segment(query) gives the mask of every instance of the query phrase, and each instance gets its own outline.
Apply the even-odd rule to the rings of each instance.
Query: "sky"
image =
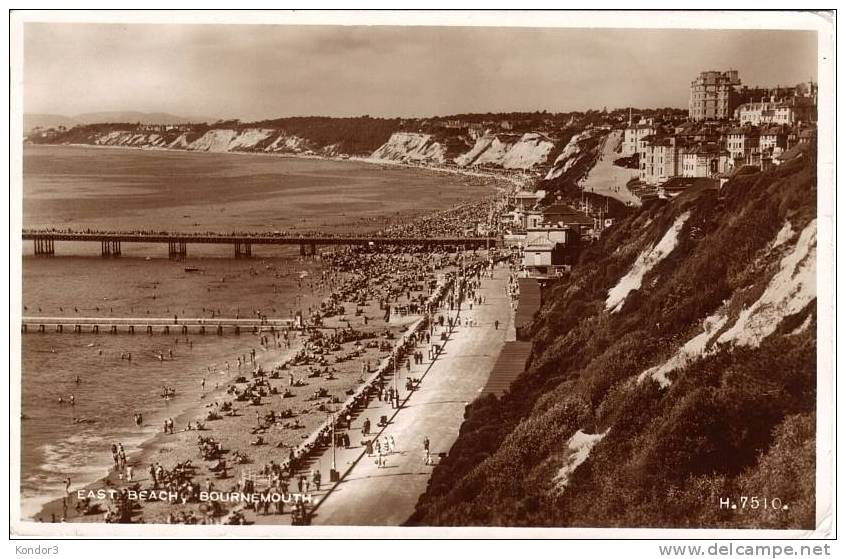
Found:
[[[24,24],[24,110],[28,113],[75,114],[103,111],[167,112],[186,117],[238,118],[247,121],[288,116],[347,116],[422,117],[470,112],[547,111],[562,112],[621,107],[687,107],[689,86],[700,71],[738,69],[743,84],[764,86],[789,85],[817,78],[816,32],[808,31],[589,29],[473,27],[334,26],[28,23]]]

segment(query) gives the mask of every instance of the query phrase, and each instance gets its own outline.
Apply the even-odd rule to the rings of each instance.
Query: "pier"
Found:
[[[123,243],[167,244],[169,259],[181,260],[187,258],[189,244],[232,245],[234,258],[248,258],[252,256],[253,245],[299,246],[301,256],[315,256],[319,246],[367,246],[377,248],[381,246],[420,246],[428,248],[444,248],[450,250],[472,250],[497,246],[501,244],[498,239],[491,237],[385,237],[374,235],[353,236],[349,235],[322,235],[300,236],[267,233],[245,234],[226,234],[222,233],[200,234],[179,233],[87,232],[59,232],[27,230],[22,232],[22,241],[33,241],[36,256],[54,256],[56,242],[81,242],[100,243],[102,257],[116,257],[121,255],[121,247]]]
[[[93,317],[35,317],[30,316],[21,318],[21,333],[42,333],[53,332],[57,333],[124,334],[169,335],[206,334],[215,335],[268,332],[277,332],[294,329],[297,325],[294,319],[186,318],[148,318],[126,317],[113,318]]]

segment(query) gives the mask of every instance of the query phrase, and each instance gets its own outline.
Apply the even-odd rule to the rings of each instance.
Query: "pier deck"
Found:
[[[161,232],[155,233],[110,232],[64,232],[23,230],[22,241],[33,240],[36,255],[54,256],[56,242],[100,242],[102,256],[121,256],[121,244],[129,243],[167,244],[169,257],[179,259],[187,257],[187,244],[233,245],[236,258],[252,256],[252,245],[299,245],[301,255],[315,255],[317,246],[417,246],[474,249],[497,246],[498,240],[492,237],[386,237],[375,235],[354,236],[348,235],[296,235],[267,233],[241,234],[212,233],[206,234],[176,233]]]
[[[145,317],[42,317],[26,316],[21,318],[21,329],[23,333],[32,332],[46,333],[50,329],[60,333],[65,331],[77,333],[87,332],[94,333],[144,333],[151,334],[155,332],[164,334],[213,333],[221,335],[224,331],[239,334],[243,331],[256,333],[266,331],[273,332],[295,328],[295,321],[291,319],[218,318],[181,318]]]

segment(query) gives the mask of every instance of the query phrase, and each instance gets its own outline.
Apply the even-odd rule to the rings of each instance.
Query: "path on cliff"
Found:
[[[595,166],[590,170],[586,179],[580,185],[584,192],[591,192],[616,199],[627,205],[639,206],[641,201],[627,189],[626,184],[633,176],[638,174],[637,170],[624,168],[614,165],[614,160],[622,156],[615,151],[620,142],[623,132],[618,130],[608,134],[600,147],[600,156]]]
[[[420,495],[425,491],[435,465],[425,465],[424,436],[429,438],[433,463],[437,463],[439,453],[447,453],[456,439],[464,417],[465,406],[475,398],[483,387],[506,339],[510,320],[510,309],[505,291],[508,275],[507,266],[495,268],[494,277],[482,279],[478,293],[487,299],[485,303],[470,310],[465,302],[462,306],[461,317],[473,317],[475,325],[456,328],[445,345],[443,353],[433,362],[429,361],[424,345],[424,364],[411,367],[411,377],[423,377],[420,389],[414,392],[382,432],[376,426],[381,416],[386,415],[390,418],[396,412],[386,403],[376,400],[353,421],[349,432],[352,444],[350,449],[336,448],[336,463],[343,479],[335,488],[326,487],[316,495],[318,500],[312,521],[316,525],[356,525],[389,526],[399,525],[411,516]],[[371,421],[371,438],[376,434],[380,440],[393,436],[397,451],[386,457],[386,465],[380,468],[376,463],[376,456],[367,456],[361,443],[361,426],[366,417]],[[329,449],[319,461],[324,480],[328,480],[328,468],[332,453]]]

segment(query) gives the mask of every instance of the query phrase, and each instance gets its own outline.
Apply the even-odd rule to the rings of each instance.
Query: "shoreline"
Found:
[[[478,171],[447,167],[432,166],[421,164],[414,164],[402,161],[375,159],[363,156],[347,156],[308,155],[293,153],[238,151],[222,151],[194,150],[166,147],[142,146],[137,147],[76,143],[50,144],[46,143],[29,143],[30,146],[75,147],[101,149],[162,152],[225,155],[246,155],[295,159],[342,162],[355,162],[378,166],[392,166],[409,169],[456,175],[464,177],[488,179],[495,181],[503,181],[518,189],[527,187],[527,182],[503,173]],[[526,178],[533,185],[543,174],[537,173]],[[506,189],[496,184],[491,184],[492,189],[501,191]]]
[[[313,414],[314,407],[303,417],[305,430],[288,432],[287,442],[274,445],[268,440],[263,448],[252,446],[249,425],[256,425],[248,420],[254,411],[247,406],[239,406],[235,408],[235,419],[223,416],[224,421],[215,421],[203,431],[176,430],[173,435],[157,431],[127,454],[127,464],[133,466],[135,474],[131,483],[145,482],[150,479],[146,472],[147,465],[161,462],[167,469],[186,459],[195,461],[198,467],[203,468],[201,460],[196,459],[193,436],[213,436],[214,440],[224,443],[230,452],[249,452],[251,466],[242,466],[234,462],[230,465],[231,476],[223,476],[233,481],[256,472],[255,466],[273,457],[280,459],[285,453],[294,451],[307,453],[326,431],[326,422],[320,413]],[[260,367],[269,374],[279,365],[286,362],[291,366],[291,359],[307,342],[306,331],[292,339],[291,348],[272,349],[256,354],[256,362],[246,369],[236,370],[220,379],[218,387],[213,391],[207,391],[199,401],[189,403],[174,419],[174,425],[180,429],[189,421],[200,419],[213,403],[220,404],[222,400],[230,400],[236,376],[249,376],[249,370]],[[68,523],[87,522],[102,522],[102,509],[97,513],[80,514],[73,506],[79,502],[77,490],[78,486],[74,486],[65,499],[60,497],[47,502],[38,513],[31,516],[34,521],[49,522],[54,516],[57,520],[65,518]],[[370,316],[372,323],[371,332],[386,331],[387,326],[394,334],[393,352],[405,342],[407,332],[421,320],[421,315],[409,315],[404,318],[397,316],[384,326],[377,325],[378,312],[375,300],[365,307],[365,316]],[[169,507],[162,504],[145,502],[141,514],[143,523],[169,523],[163,518],[175,512],[179,514],[193,509],[183,504],[174,503]],[[106,475],[82,487],[83,491],[110,488],[128,487],[130,482],[119,481],[116,471],[107,465]],[[355,384],[349,374],[357,369],[357,360],[356,367],[345,372],[340,370],[341,379],[346,378],[349,387],[347,402],[355,399],[368,384],[362,375]],[[451,269],[451,263],[440,263],[424,276],[434,280]],[[324,331],[342,329],[345,318],[331,319],[320,328]],[[370,373],[389,366],[390,360],[380,352],[377,356],[376,369],[369,369]],[[276,403],[274,397],[268,395],[268,400],[262,403],[262,409],[267,410],[267,406]],[[211,477],[217,481],[217,477],[198,471],[200,482],[205,474],[206,484]],[[420,264],[427,256],[415,256],[410,262]],[[272,432],[268,430],[266,435],[278,435],[280,431]],[[299,404],[304,406],[312,398],[308,398]],[[101,506],[109,507],[109,501],[104,501]],[[346,405],[343,395],[339,405]],[[307,411],[296,411],[294,416]],[[255,409],[257,420],[260,412]],[[286,370],[293,371],[295,365]],[[233,433],[231,427],[237,427]]]
[[[129,445],[123,440],[127,453],[127,464],[132,465],[136,473],[132,480],[144,483],[149,478],[144,469],[146,465],[160,461],[167,467],[173,467],[172,460],[193,459],[202,469],[202,462],[196,459],[196,450],[193,439],[198,433],[204,436],[213,435],[215,439],[226,443],[226,448],[231,451],[245,451],[257,456],[256,464],[267,461],[269,447],[263,449],[248,446],[250,435],[249,426],[256,426],[243,419],[231,420],[227,418],[222,422],[215,422],[203,432],[181,431],[187,421],[198,419],[207,412],[210,405],[232,399],[229,389],[234,388],[234,377],[246,375],[248,379],[250,367],[243,369],[235,369],[230,373],[220,376],[217,389],[211,391],[207,390],[202,398],[193,392],[190,396],[186,396],[183,407],[173,415],[176,436],[163,433],[156,420],[145,418],[145,423],[149,421],[152,429],[141,437],[140,443],[134,441]],[[408,255],[411,259],[409,263],[402,264],[392,272],[397,283],[391,280],[384,284],[379,281],[373,283],[374,276],[367,272],[367,268],[353,267],[350,276],[363,275],[368,278],[365,290],[369,293],[366,298],[373,301],[362,303],[366,307],[364,316],[369,316],[373,323],[370,331],[374,333],[391,331],[395,336],[394,341],[399,345],[404,330],[421,317],[415,315],[413,321],[401,321],[390,320],[390,329],[386,323],[383,328],[376,324],[380,311],[374,310],[380,296],[374,298],[373,289],[377,292],[385,288],[378,285],[391,287],[397,285],[404,289],[399,282],[408,282],[408,274],[419,275],[422,270],[424,276],[431,279],[444,272],[454,264],[448,263],[444,264],[440,255],[425,253],[421,255]],[[350,161],[372,165],[391,165],[402,168],[475,177],[485,179],[485,186],[500,192],[508,188],[502,185],[507,182],[514,185],[514,178],[474,172],[463,172],[459,170],[428,167],[397,162],[386,162],[356,158],[344,158],[320,156],[307,156],[292,154],[241,152],[196,152],[180,149],[147,148],[147,151],[161,151],[195,153],[218,153],[238,155],[259,155],[298,159]],[[77,484],[72,483],[67,500],[67,522],[102,522],[102,514],[82,515],[72,509],[76,500],[76,490],[98,488],[127,486],[118,482],[118,477],[106,455],[105,467],[93,482],[87,479]],[[302,416],[306,424],[302,426],[304,431],[282,433],[283,440],[275,448],[281,448],[285,451],[276,450],[272,456],[277,457],[291,449],[300,447],[303,442],[314,438],[324,427],[325,422],[315,425],[311,425],[315,420],[319,420],[323,417],[317,409],[311,407],[310,416]],[[290,348],[270,349],[266,351],[257,352],[255,366],[261,365],[264,370],[273,369],[278,365],[284,363],[297,353],[308,338],[303,333],[303,337],[295,336]],[[57,519],[66,517],[63,511],[63,498],[58,496],[47,501],[33,514],[23,515],[24,506],[21,502],[20,511],[22,518],[49,522],[50,517],[53,513]],[[156,505],[149,506],[145,504],[143,510],[143,522],[164,522],[163,506]],[[127,149],[144,151],[146,148],[121,146],[102,146],[87,144],[48,144],[53,147],[57,146],[108,149]],[[252,416],[254,408],[243,406],[236,407],[237,416]],[[245,472],[243,467],[231,465],[234,476],[225,476],[233,481]],[[307,395],[311,389],[298,393],[297,404],[311,406],[311,403],[299,402],[299,397]],[[327,293],[314,293],[314,303],[319,303]],[[388,216],[383,216],[386,226],[393,226],[395,220]],[[346,306],[355,306],[351,299],[344,298],[339,300]],[[491,197],[481,196],[471,199],[476,202],[484,200],[491,201]],[[390,262],[393,258],[387,253],[380,256],[384,262]],[[257,418],[259,410],[266,411],[270,401],[255,410]],[[385,366],[380,355],[376,362],[377,368]],[[352,375],[344,379],[348,386],[352,386]],[[233,425],[241,429],[236,435],[230,431]],[[298,408],[294,415],[310,413]],[[457,256],[448,256],[447,261],[456,261]],[[419,294],[419,288],[411,288],[415,293]],[[372,353],[365,353],[364,357],[373,357]],[[404,291],[400,291],[400,297],[405,298]],[[432,268],[433,256],[437,264]],[[203,474],[200,473],[198,478],[201,482]],[[401,304],[397,297],[395,305]],[[345,271],[338,279],[345,277]],[[356,394],[355,390],[346,394]],[[375,339],[382,338],[380,333]],[[295,402],[283,401],[283,404]],[[173,507],[179,513],[179,507]],[[275,405],[279,400],[272,400]],[[339,328],[340,320],[335,328]],[[347,374],[349,370],[340,372]],[[245,346],[251,345],[245,341]],[[341,396],[342,403],[345,396]],[[166,514],[169,509],[164,509]],[[398,223],[404,223],[401,219]],[[346,316],[352,317],[351,313]]]
[[[202,392],[192,393],[186,397],[200,396],[196,401],[186,400],[181,408],[172,418],[176,426],[184,426],[189,421],[193,422],[201,415],[208,404],[224,394],[228,384],[245,372],[234,369],[230,372],[220,371],[221,375],[217,383],[219,386]],[[127,464],[134,466],[150,458],[167,445],[168,437],[154,422],[144,423],[151,428],[130,445],[126,445]],[[63,511],[62,503],[63,497],[46,494],[42,496],[32,497],[28,506],[21,500],[21,520],[48,522],[38,518],[54,514],[60,519]],[[290,348],[270,349],[256,354],[256,361],[255,365],[270,369],[288,360],[300,349],[302,344],[295,338]],[[73,495],[79,490],[90,490],[106,487],[115,480],[114,470],[105,459],[102,468],[106,473],[98,473],[77,484],[71,483],[69,494]],[[36,511],[28,515],[23,514],[25,509]],[[248,339],[243,342],[248,345]]]

